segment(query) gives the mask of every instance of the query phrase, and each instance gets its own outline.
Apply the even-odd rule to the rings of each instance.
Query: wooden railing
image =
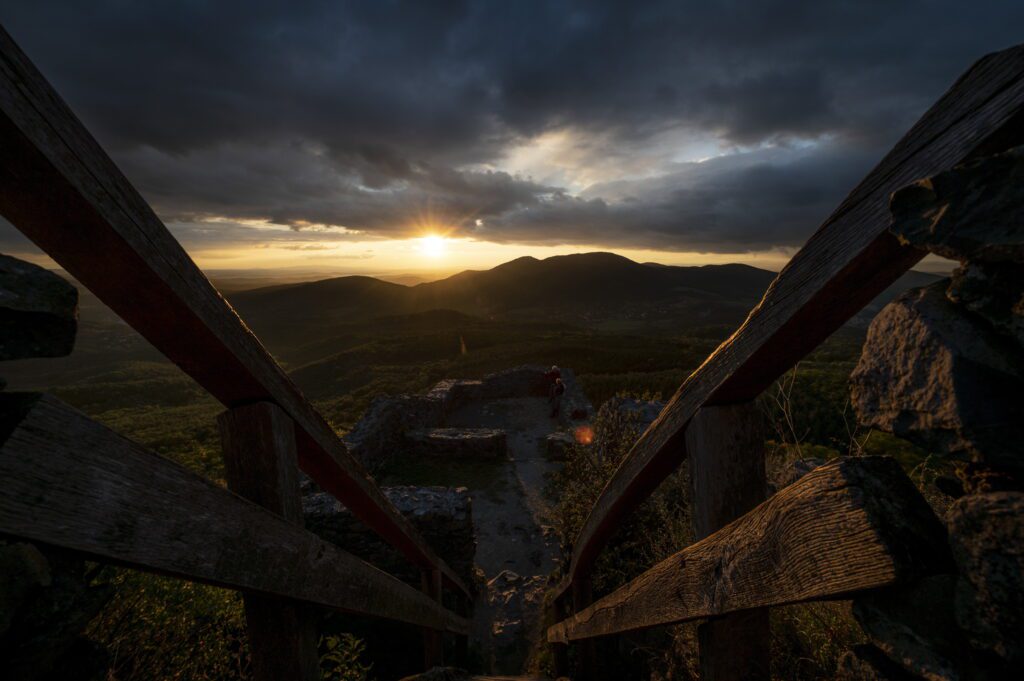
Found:
[[[220,420],[229,492],[105,429],[52,397],[20,394],[1,395],[0,532],[83,552],[103,560],[243,590],[257,676],[261,678],[316,678],[315,639],[309,606],[321,606],[424,626],[427,665],[440,662],[440,632],[467,633],[468,622],[440,604],[443,586],[468,598],[468,589],[388,501],[340,440],[182,249],[159,219],[6,33],[0,28],[0,213],[229,409]],[[843,596],[945,568],[941,536],[892,461],[867,458],[848,460],[821,468],[765,501],[761,435],[751,401],[923,256],[886,232],[888,196],[896,189],[962,161],[1024,141],[1024,47],[985,57],[956,82],[850,195],[783,270],[741,327],[692,374],[632,449],[599,497],[574,546],[570,567],[553,600],[560,615],[547,632],[555,645],[667,623],[710,618],[700,638],[706,679],[763,678],[766,673],[766,606]],[[598,555],[620,524],[689,454],[697,542],[593,604],[589,578]],[[298,505],[297,468],[345,504],[355,515],[422,570],[424,594],[303,530]],[[593,645],[579,651],[578,678],[596,675]]]
[[[875,463],[850,463],[828,468],[762,504],[748,489],[764,488],[763,473],[755,471],[760,447],[741,447],[723,437],[693,436],[700,416],[741,433],[755,428],[754,417],[722,416],[726,405],[747,405],[919,260],[925,252],[901,244],[889,232],[888,198],[895,190],[966,160],[1024,142],[1024,45],[984,57],[967,71],[857,186],[780,273],[746,321],[687,378],[654,423],[644,432],[604,488],[574,543],[570,566],[553,597],[556,623],[548,629],[549,642],[584,641],[578,652],[580,677],[593,676],[593,649],[585,641],[595,636],[805,600],[834,598],[857,590],[887,585],[909,572],[889,551],[871,553],[870,546],[891,546],[892,534],[867,507],[853,520],[854,503],[837,498],[820,503],[829,485],[864,477]],[[709,536],[655,567],[612,594],[591,604],[590,575],[600,552],[625,519],[689,456],[721,470],[693,488],[695,512],[705,509]],[[728,668],[721,656],[701,655],[707,678],[765,678],[764,670]],[[826,562],[804,561],[794,542],[811,541],[827,530],[843,541],[830,543]],[[838,559],[845,546],[864,549],[871,563],[865,571]],[[791,524],[801,505],[816,499],[820,519],[805,527]],[[730,657],[743,658],[736,640],[744,637],[734,628]],[[766,621],[756,625],[752,638],[766,637]],[[724,487],[745,479],[747,492]],[[714,642],[701,638],[702,650],[715,651]],[[737,571],[725,579],[722,569]]]
[[[467,620],[441,607],[441,587],[452,589],[466,603],[471,594],[459,576],[436,555],[351,456],[336,433],[308,401],[194,263],[147,204],[11,38],[0,27],[0,213],[172,361],[228,408],[220,423],[230,492],[216,487],[111,432],[50,397],[4,396],[6,428],[0,463],[0,532],[85,552],[107,560],[243,590],[256,670],[260,678],[315,678],[315,639],[300,604],[313,604],[420,625],[433,631],[468,632]],[[319,486],[339,499],[354,515],[421,569],[428,596],[311,535],[301,527],[296,464]],[[428,665],[440,662],[439,635],[427,633]]]

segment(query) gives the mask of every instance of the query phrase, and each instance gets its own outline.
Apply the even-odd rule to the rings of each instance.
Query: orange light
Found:
[[[588,425],[583,425],[576,428],[574,435],[576,442],[583,445],[588,445],[593,442],[594,434],[593,429]]]

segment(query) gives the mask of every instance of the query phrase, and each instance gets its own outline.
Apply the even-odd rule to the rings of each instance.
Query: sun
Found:
[[[427,235],[419,239],[421,252],[425,255],[432,258],[439,258],[443,256],[447,249],[447,241],[444,237],[437,235]]]

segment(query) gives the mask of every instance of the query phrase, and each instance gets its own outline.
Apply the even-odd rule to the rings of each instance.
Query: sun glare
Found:
[[[423,254],[432,258],[439,258],[445,254],[447,245],[444,237],[436,235],[430,235],[420,238],[420,249]]]

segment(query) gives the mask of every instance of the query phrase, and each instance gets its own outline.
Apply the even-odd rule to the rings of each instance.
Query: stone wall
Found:
[[[472,518],[472,501],[466,488],[397,486],[382,488],[384,495],[414,527],[432,549],[469,585],[473,585],[476,544]],[[351,514],[347,508],[330,495],[307,486],[303,494],[303,510],[307,529],[373,565],[402,579],[420,589],[420,574],[418,569]]]
[[[957,499],[943,515],[956,571],[856,598],[853,611],[871,643],[849,652],[838,669],[839,679],[1000,679],[1017,677],[1013,671],[1024,659],[1024,332],[1024,149],[1020,148],[961,166],[897,192],[892,199],[893,233],[903,242],[961,262],[951,278],[926,288],[909,291],[882,310],[871,325],[859,364],[851,376],[853,404],[861,424],[905,437],[955,467],[957,479],[945,480],[942,489]]]
[[[458,458],[477,458],[500,459],[507,455],[507,434],[504,430],[489,428],[435,428],[421,431],[412,431],[405,434],[406,447],[410,453],[427,456]]]
[[[356,425],[343,438],[351,453],[369,470],[376,470],[402,452],[416,452],[438,455],[429,440],[424,440],[424,433],[446,427],[446,418],[457,409],[473,401],[523,397],[547,397],[550,384],[545,375],[549,368],[533,365],[524,365],[488,375],[481,379],[444,379],[423,395],[395,395],[376,398]],[[592,408],[570,369],[562,369],[562,378],[566,386],[560,417],[563,426],[591,416]],[[493,456],[495,444],[493,434],[474,433],[471,429],[464,429],[459,439],[458,455],[466,457],[474,446],[480,445],[479,456]]]

